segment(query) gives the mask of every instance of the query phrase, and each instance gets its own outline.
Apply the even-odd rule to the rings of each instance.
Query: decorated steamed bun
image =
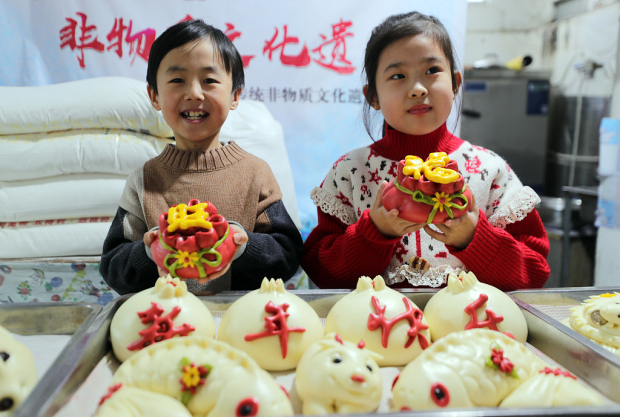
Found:
[[[192,417],[192,415],[184,405],[179,401],[167,395],[129,386],[124,386],[121,382],[108,389],[108,393],[101,398],[99,406],[94,417]]]
[[[388,287],[380,275],[373,279],[366,277],[359,278],[356,289],[339,300],[331,309],[326,318],[325,325],[325,333],[337,333],[345,340],[356,343],[363,339],[367,348],[379,354],[384,358],[377,361],[380,366],[396,366],[405,365],[417,356],[430,345],[430,334],[427,322],[422,311],[410,300],[402,294]]]
[[[292,405],[286,393],[270,374],[259,367],[257,363],[244,352],[220,341],[202,336],[189,336],[170,339],[151,345],[122,363],[114,375],[110,387],[111,392],[117,387],[133,387],[169,396],[186,406],[193,417],[239,416],[289,416],[293,414]],[[126,406],[131,410],[133,405],[129,402],[118,407]]]
[[[416,156],[408,156],[398,164],[397,177],[390,181],[383,191],[382,202],[386,210],[399,209],[399,217],[414,223],[433,223],[444,223],[447,219],[460,217],[468,211],[472,197],[471,193],[462,176],[458,171],[458,165],[456,161],[450,160],[445,152],[436,152],[430,154],[425,161]]]
[[[0,326],[0,417],[9,417],[20,405],[28,396],[37,382],[37,375],[35,363],[33,356],[27,347],[15,339],[7,330]]]
[[[296,370],[295,385],[298,393],[303,403],[303,414],[316,415],[354,413],[370,413],[378,408],[382,395],[382,379],[379,367],[376,361],[382,357],[366,348],[363,340],[356,344],[344,340],[336,334],[331,333],[311,345],[304,353]]]
[[[448,282],[447,287],[440,290],[429,300],[424,309],[424,314],[430,327],[432,341],[435,341],[453,332],[478,328],[485,328],[507,333],[515,337],[518,342],[526,343],[528,333],[526,321],[520,309],[510,297],[493,286],[479,282],[472,272],[466,273],[462,271],[459,275],[452,273],[448,276]]]
[[[264,278],[260,288],[249,293],[236,300],[226,311],[218,328],[218,339],[246,352],[265,370],[276,371],[295,369],[303,353],[309,345],[323,337],[324,333],[320,318],[308,303],[299,297],[285,290],[283,281]]]
[[[204,278],[224,268],[234,254],[236,249],[233,239],[233,232],[225,218],[218,214],[217,210],[213,204],[193,199],[186,204],[173,205],[168,212],[161,214],[158,221],[159,231],[158,237],[154,240],[151,246],[151,251],[153,259],[160,268],[174,277],[185,279],[192,278]]]
[[[544,369],[521,384],[513,391],[501,402],[500,407],[552,407],[575,406],[597,406],[606,404],[604,398],[594,390],[584,385],[568,372],[558,368],[554,369],[546,367]]]
[[[186,336],[191,334],[202,335],[213,338],[215,334],[215,322],[210,312],[204,303],[193,294],[188,292],[186,283],[177,278],[173,278],[169,275],[157,280],[154,287],[142,291],[132,296],[121,305],[113,317],[110,327],[111,340],[114,352],[118,360],[124,361],[145,347],[150,345],[175,336]]]
[[[520,384],[544,369],[546,364],[523,344],[499,332],[486,329],[475,329],[452,333],[440,339],[406,366],[394,384],[392,411],[446,408],[495,407]]]
[[[571,313],[569,318],[563,322],[571,327],[576,331],[592,340],[613,353],[620,355],[620,293],[606,293],[589,297],[591,298],[586,300],[579,306],[571,308]]]

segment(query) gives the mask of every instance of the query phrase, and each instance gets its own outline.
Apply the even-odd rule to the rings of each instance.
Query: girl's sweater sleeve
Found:
[[[549,241],[543,224],[535,208],[524,219],[507,225],[505,230],[491,225],[481,209],[477,227],[473,240],[467,248],[460,250],[448,245],[450,253],[460,259],[467,268],[475,273],[480,281],[494,286],[504,291],[509,291],[527,288],[541,288],[551,274],[546,258],[549,252]]]
[[[369,217],[369,210],[364,211],[358,221],[348,226],[335,217],[325,213],[319,208],[318,213],[318,224],[305,241],[301,266],[312,281],[320,288],[355,288],[358,278],[365,275],[373,277],[382,273],[388,266],[396,244],[400,238],[388,239],[382,236]]]

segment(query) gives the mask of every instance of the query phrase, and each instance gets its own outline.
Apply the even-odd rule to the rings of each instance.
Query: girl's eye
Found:
[[[405,78],[403,74],[395,74],[391,76],[390,79],[401,79]]]
[[[431,67],[427,72],[427,74],[435,74],[441,71],[440,70],[438,67]]]
[[[450,401],[450,397],[448,389],[440,383],[432,383],[430,393],[432,399],[434,403],[440,407],[446,407]]]
[[[216,80],[211,78],[208,78],[203,81],[208,84],[214,83],[218,83],[217,82]]]
[[[176,79],[173,79],[169,82],[174,83],[183,83],[183,80],[179,78],[174,78]]]
[[[259,405],[258,401],[254,398],[245,398],[238,404],[235,415],[238,417],[247,416],[254,416],[258,415]]]

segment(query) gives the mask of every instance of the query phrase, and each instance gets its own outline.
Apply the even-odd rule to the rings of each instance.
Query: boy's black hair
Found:
[[[398,40],[412,36],[423,35],[437,42],[449,62],[453,89],[456,94],[458,86],[455,73],[457,68],[450,37],[445,27],[437,18],[417,12],[409,12],[390,16],[373,29],[365,51],[364,64],[364,72],[367,78],[366,82],[368,86],[363,111],[363,120],[367,132],[372,139],[370,103],[377,98],[376,81],[376,75],[380,56],[387,46]]]
[[[227,36],[220,30],[212,26],[207,24],[200,19],[179,22],[166,30],[154,41],[149,55],[146,79],[148,84],[157,95],[158,93],[156,75],[161,62],[169,51],[194,41],[209,39],[227,73],[232,75],[232,92],[244,86],[244,73],[242,60],[236,48]]]

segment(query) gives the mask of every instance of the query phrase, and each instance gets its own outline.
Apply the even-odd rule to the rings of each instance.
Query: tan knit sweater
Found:
[[[158,217],[173,205],[186,204],[192,199],[211,202],[226,219],[241,224],[248,234],[249,240],[243,255],[236,259],[232,267],[224,276],[200,286],[193,280],[188,280],[188,289],[193,292],[204,291],[218,292],[231,289],[257,289],[263,277],[281,277],[286,280],[297,270],[303,247],[301,236],[287,212],[281,200],[281,193],[276,180],[267,163],[245,151],[236,144],[232,142],[221,147],[204,152],[183,151],[169,144],[160,155],[148,161],[129,176],[119,204],[119,210],[111,227],[104,245],[100,270],[106,282],[122,294],[141,290],[153,285],[157,275],[155,264],[148,257],[142,242],[145,232],[158,225]]]
[[[132,188],[138,192],[136,196],[123,195],[120,206],[135,214],[143,210],[142,219],[147,225],[147,230],[157,226],[159,216],[175,204],[186,204],[193,198],[211,202],[226,219],[238,222],[247,230],[252,232],[267,232],[270,226],[268,217],[264,214],[265,209],[282,197],[278,184],[267,163],[243,150],[235,142],[206,152],[192,152],[180,150],[169,144],[160,155],[150,160],[128,180],[134,180]]]

